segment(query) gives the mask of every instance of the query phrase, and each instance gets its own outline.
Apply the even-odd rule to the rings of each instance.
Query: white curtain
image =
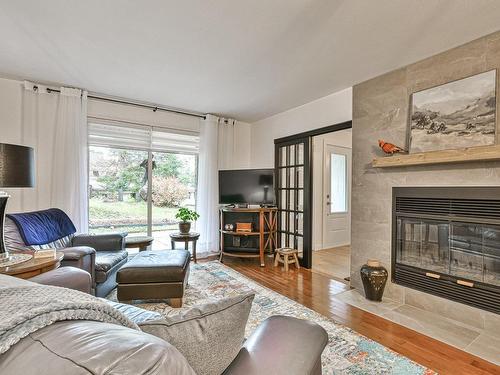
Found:
[[[218,251],[218,165],[218,125],[219,119],[212,115],[207,115],[205,120],[201,120],[200,129],[200,137],[198,171],[197,202],[197,210],[200,216],[196,224],[197,231],[201,234],[198,244],[199,252],[201,257]]]
[[[59,208],[66,212],[73,221],[79,232],[86,232],[88,228],[87,167],[87,92],[76,89],[61,87],[57,93],[42,85],[36,85],[30,82],[25,82],[23,96],[23,110],[22,133],[23,144],[34,147],[36,159],[36,173],[35,188],[25,190],[22,195],[22,211],[29,211],[55,207]]]
[[[198,174],[197,199],[197,210],[200,215],[200,217],[196,224],[197,231],[200,233],[199,248],[200,257],[215,253],[219,251],[218,183],[218,170],[231,168],[233,164],[234,130],[235,120],[224,119],[211,115],[207,115],[205,120],[202,120],[200,126],[200,140]]]

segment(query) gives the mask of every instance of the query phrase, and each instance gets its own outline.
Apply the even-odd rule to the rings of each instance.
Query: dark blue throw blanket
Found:
[[[25,213],[7,214],[7,217],[14,221],[18,228],[21,236],[26,245],[43,245],[57,240],[64,237],[75,233],[76,229],[70,218],[62,210],[55,208],[44,210]]]

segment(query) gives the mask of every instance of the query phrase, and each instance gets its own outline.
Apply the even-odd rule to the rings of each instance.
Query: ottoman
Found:
[[[190,253],[185,250],[165,250],[161,251],[144,251],[137,254],[133,259],[128,262],[118,270],[116,279],[118,284],[117,289],[117,299],[120,301],[160,299],[169,299],[171,307],[181,307],[184,291],[188,281],[190,261]]]

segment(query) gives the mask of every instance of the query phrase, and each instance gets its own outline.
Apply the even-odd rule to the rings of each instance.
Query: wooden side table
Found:
[[[33,258],[25,262],[20,263],[12,266],[4,267],[0,268],[0,273],[24,279],[28,279],[35,276],[51,270],[56,269],[59,267],[64,255],[62,252],[56,252],[55,256],[51,257],[37,258]]]
[[[200,234],[195,232],[190,232],[186,234],[180,233],[181,232],[170,233],[171,243],[172,250],[173,249],[175,249],[175,242],[184,242],[185,244],[185,250],[188,250],[188,245],[191,240],[193,243],[193,251],[192,258],[196,264],[197,260],[196,253],[196,247],[197,241],[199,238]]]
[[[129,236],[125,237],[125,247],[128,248],[139,248],[139,251],[143,251],[147,250],[148,246],[150,246],[154,240],[153,237],[145,236],[136,236],[128,237]]]

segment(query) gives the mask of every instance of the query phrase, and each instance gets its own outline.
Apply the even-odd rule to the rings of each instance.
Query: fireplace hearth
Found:
[[[392,274],[392,281],[398,284],[500,314],[500,187],[399,187],[393,189]]]

